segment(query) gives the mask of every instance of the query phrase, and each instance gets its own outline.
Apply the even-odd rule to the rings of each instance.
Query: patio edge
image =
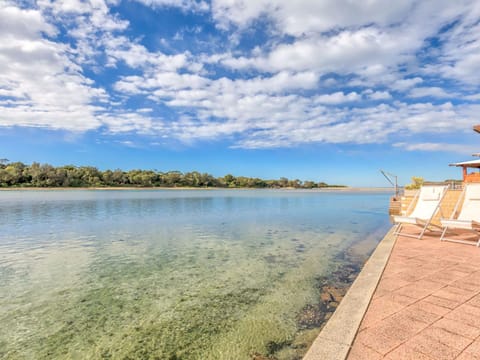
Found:
[[[394,233],[394,227],[392,227],[378,245],[368,260],[336,310],[313,343],[302,360],[342,360],[347,358],[349,352],[361,322],[367,310],[368,306],[387,263],[396,240]]]

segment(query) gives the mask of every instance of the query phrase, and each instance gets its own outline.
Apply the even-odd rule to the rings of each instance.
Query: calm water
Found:
[[[124,191],[0,191],[0,358],[13,359],[97,359],[251,359],[255,354],[272,355],[279,359],[296,359],[307,350],[294,344],[311,343],[319,329],[299,329],[297,315],[308,305],[319,301],[318,279],[329,275],[338,265],[340,253],[367,239],[362,251],[367,255],[388,229],[388,193],[365,193],[257,190],[182,190]]]

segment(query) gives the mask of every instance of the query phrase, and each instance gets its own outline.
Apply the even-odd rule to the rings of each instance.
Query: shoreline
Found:
[[[168,190],[176,191],[183,190],[196,190],[200,191],[223,190],[243,191],[247,190],[278,191],[318,192],[392,192],[392,188],[370,187],[331,187],[307,189],[295,188],[233,188],[211,187],[6,187],[4,188],[0,187],[0,192],[3,191],[137,191]]]

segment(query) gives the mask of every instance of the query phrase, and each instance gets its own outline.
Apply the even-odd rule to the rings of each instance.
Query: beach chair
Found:
[[[462,195],[459,198],[450,218],[451,219],[441,219],[441,223],[444,228],[441,237],[441,241],[450,241],[480,246],[480,183],[470,183],[465,185]],[[478,236],[478,240],[475,242],[467,240],[455,238],[447,238],[446,235],[448,231],[455,233],[460,233],[465,230],[471,232]],[[461,210],[458,210],[461,203],[462,203]]]
[[[412,201],[411,205],[407,211],[408,216],[393,216],[393,220],[397,227],[395,234],[410,237],[421,239],[427,230],[431,230],[432,226],[441,230],[441,227],[432,223],[432,219],[440,209],[441,202],[446,193],[448,186],[422,186],[420,190]],[[403,233],[401,232],[403,225],[414,225],[421,228],[421,232],[417,235],[415,234]],[[414,203],[415,207],[410,213],[410,209]]]

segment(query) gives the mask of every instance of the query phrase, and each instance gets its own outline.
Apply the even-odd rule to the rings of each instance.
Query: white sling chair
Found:
[[[407,216],[394,216],[393,220],[397,225],[396,235],[400,235],[421,239],[426,231],[431,227],[441,228],[438,225],[432,224],[432,220],[435,215],[439,211],[441,202],[446,193],[448,186],[422,186],[420,190],[412,201],[412,205],[418,197],[418,200],[412,212]],[[422,229],[419,235],[410,234],[401,232],[402,226],[407,224],[410,225],[416,225]]]
[[[441,240],[470,244],[475,244],[480,247],[480,183],[469,183],[465,185],[464,190],[458,201],[450,219],[442,219],[441,223],[444,228],[441,238]],[[445,237],[448,230],[455,232],[455,230],[467,230],[472,232],[479,237],[476,243],[471,241],[459,239],[449,238]],[[462,200],[464,201],[459,212],[458,211],[459,206]]]

